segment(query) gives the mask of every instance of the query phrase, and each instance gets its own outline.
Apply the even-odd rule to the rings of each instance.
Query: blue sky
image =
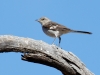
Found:
[[[99,58],[100,54],[100,33],[99,35],[100,29],[100,0],[47,0],[49,1],[45,0],[0,0],[0,35],[13,35],[21,37],[27,37],[32,38],[36,40],[42,40],[47,43],[51,44],[53,40],[53,38],[47,36],[42,32],[41,25],[37,22],[35,20],[41,17],[45,16],[58,23],[64,25],[69,28],[79,30],[89,31],[93,33],[92,35],[88,35],[82,34],[72,33],[65,35],[62,36],[62,39],[61,46],[64,50],[72,52],[77,56],[79,57],[81,61],[85,64],[87,68],[97,75],[100,75],[100,66],[99,68],[100,62]],[[0,75],[41,75],[50,75],[54,74],[57,75],[61,75],[61,72],[55,69],[44,65],[33,63],[28,62],[24,61],[21,60],[21,53],[1,53],[0,56]],[[59,43],[58,42],[58,40],[56,40],[55,44]]]

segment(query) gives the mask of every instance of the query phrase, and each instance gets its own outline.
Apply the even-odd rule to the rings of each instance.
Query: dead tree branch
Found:
[[[87,69],[85,65],[81,62],[79,58],[72,53],[70,52],[66,52],[68,51],[63,50],[60,48],[54,45],[49,45],[46,43],[42,41],[38,41],[33,39],[20,37],[8,35],[2,35],[4,36],[0,36],[0,53],[7,52],[18,52],[25,53],[22,56],[22,60],[31,62],[38,63],[53,67],[59,70],[64,74],[62,75],[95,75]]]

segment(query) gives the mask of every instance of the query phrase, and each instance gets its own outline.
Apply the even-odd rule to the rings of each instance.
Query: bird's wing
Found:
[[[67,30],[71,30],[68,28],[67,28],[64,26],[55,22],[49,21],[51,22],[49,22],[42,26],[51,30],[52,30],[56,31],[57,30],[63,31],[67,29]]]

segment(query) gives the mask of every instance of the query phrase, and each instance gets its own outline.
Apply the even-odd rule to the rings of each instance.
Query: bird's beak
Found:
[[[39,20],[37,18],[35,21],[39,22]]]

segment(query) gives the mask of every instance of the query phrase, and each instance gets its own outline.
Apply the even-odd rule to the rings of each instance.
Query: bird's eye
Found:
[[[43,17],[41,20],[45,20]]]

